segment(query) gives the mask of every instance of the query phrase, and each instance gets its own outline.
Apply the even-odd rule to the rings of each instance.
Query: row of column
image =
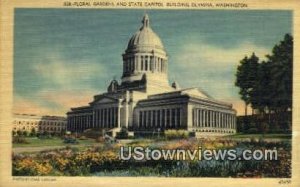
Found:
[[[112,107],[110,108],[102,108],[94,110],[94,122],[93,127],[96,128],[113,128],[118,126],[118,115],[119,117],[118,107]]]
[[[159,128],[164,129],[173,128],[177,128],[181,126],[182,124],[181,120],[182,118],[182,113],[180,108],[171,108],[169,109],[149,110],[139,112],[138,127],[139,128],[145,129],[150,128]]]
[[[135,71],[143,71],[162,72],[166,72],[167,70],[167,65],[166,60],[163,59],[158,57],[145,55],[147,56],[137,56],[128,58],[125,60],[124,61],[124,71],[128,73],[131,73]]]
[[[67,128],[68,130],[73,131],[80,132],[84,131],[84,130],[92,127],[92,115],[88,114],[84,114],[86,115],[76,115],[68,117]]]
[[[75,115],[71,116],[68,117],[67,125],[67,129],[71,131],[81,132],[82,131],[89,128],[109,128],[120,127],[120,108],[118,107],[112,107],[110,108],[105,108],[95,109],[92,114]]]
[[[236,119],[235,115],[211,110],[199,109],[193,109],[193,127],[204,127],[217,128],[236,129]]]

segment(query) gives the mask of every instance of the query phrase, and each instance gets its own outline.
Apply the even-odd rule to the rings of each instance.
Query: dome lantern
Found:
[[[167,75],[168,63],[168,58],[166,53],[162,42],[158,35],[154,32],[150,26],[150,20],[148,14],[145,14],[142,19],[142,25],[139,29],[130,39],[128,43],[127,48],[122,56],[123,56],[123,68],[122,83],[129,83],[142,80],[142,76],[146,75],[149,84],[153,83],[153,84],[169,86]]]
[[[150,22],[149,17],[147,14],[145,14],[142,21],[143,25],[143,27],[150,27],[149,22]]]

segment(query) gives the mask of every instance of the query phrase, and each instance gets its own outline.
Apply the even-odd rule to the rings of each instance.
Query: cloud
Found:
[[[59,53],[49,53],[44,58],[45,62],[41,63],[37,63],[31,68],[37,73],[37,77],[45,80],[44,83],[52,86],[51,87],[55,86],[55,89],[62,90],[84,89],[91,88],[92,84],[95,80],[97,78],[105,77],[106,73],[106,66],[101,63],[94,62],[90,59],[82,60],[67,60],[62,57]]]
[[[239,95],[238,94],[238,88],[234,85],[236,68],[238,65],[240,60],[246,56],[250,55],[254,52],[261,60],[265,60],[265,56],[270,53],[270,50],[264,47],[256,45],[254,43],[247,41],[241,42],[238,46],[227,48],[210,44],[202,40],[194,40],[190,41],[185,41],[178,50],[179,52],[170,59],[173,66],[170,72],[172,77],[179,78],[179,84],[183,84],[183,87],[192,87],[196,86],[201,88],[213,97],[219,100],[228,102],[233,104],[239,115],[244,114],[244,104]],[[176,76],[173,72],[177,72]]]
[[[39,104],[33,100],[31,99],[27,99],[23,97],[17,96],[14,97],[13,113],[26,114],[46,115],[51,115],[60,114],[62,113],[54,111],[52,109],[48,107],[44,107]]]
[[[87,106],[89,102],[93,101],[93,96],[98,93],[92,90],[75,92],[71,91],[49,91],[45,90],[38,93],[32,98],[27,98],[19,96],[16,96],[14,102],[14,107],[13,109],[14,113],[24,113],[28,114],[47,115],[60,115],[64,116],[72,107]]]
[[[254,52],[260,59],[264,60],[266,54],[270,53],[270,50],[264,47],[255,45],[254,43],[246,41],[243,42],[239,45],[233,48],[225,48],[205,43],[204,40],[200,40],[198,43],[192,42],[187,42],[184,44],[178,46],[183,46],[177,51],[181,52],[173,58],[175,62],[187,68],[211,67],[220,68],[237,65],[242,58],[247,55],[249,56]]]
[[[40,92],[39,96],[41,99],[42,100],[49,102],[50,102],[55,105],[59,108],[62,108],[65,112],[69,110],[73,107],[85,106],[94,99],[92,97],[98,93],[94,90],[82,90],[84,91],[72,92],[74,91],[56,92]]]
[[[226,48],[206,43],[201,39],[199,40],[185,41],[178,50],[179,51],[175,56],[171,57],[171,66],[170,77],[180,77],[179,83],[182,83],[187,86],[199,86],[205,90],[207,87],[207,91],[219,98],[233,97],[237,97],[238,89],[234,85],[236,68],[240,61],[246,55],[250,56],[254,51],[260,59],[265,59],[266,54],[270,53],[268,49],[264,47],[255,45],[254,43],[247,41],[241,42],[240,45],[230,48]],[[177,71],[177,75],[173,74]]]
[[[14,98],[14,112],[21,113],[25,113],[41,115],[63,115],[73,107],[88,105],[88,103],[92,101],[94,95],[101,91],[94,88],[96,81],[107,78],[107,69],[105,64],[88,59],[84,60],[80,59],[73,60],[64,58],[63,55],[56,51],[56,52],[45,53],[40,63],[38,62],[32,63],[30,68],[32,69],[35,77],[34,82],[28,82],[28,84],[35,84],[39,85],[39,88],[32,91],[30,95],[25,93],[18,93]]]

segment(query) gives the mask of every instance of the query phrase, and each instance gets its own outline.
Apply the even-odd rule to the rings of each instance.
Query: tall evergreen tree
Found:
[[[246,57],[240,61],[240,65],[237,67],[236,80],[235,85],[239,87],[240,89],[239,94],[240,92],[241,98],[245,103],[245,115],[247,115],[247,108],[248,106],[251,102],[251,97],[253,90],[255,82],[256,83],[258,67],[258,62],[259,60],[257,56],[253,53],[249,59],[246,55]]]
[[[274,46],[273,51],[272,49],[272,54],[267,56],[271,75],[270,84],[271,94],[270,92],[271,104],[271,108],[276,112],[283,112],[289,109],[291,109],[292,105],[292,85],[293,73],[292,69],[293,65],[293,38],[290,34],[286,34],[283,41],[280,41],[280,43]]]
[[[271,123],[270,119],[271,113],[274,114],[273,127],[279,125],[284,128],[289,127],[285,125],[290,123],[289,111],[292,109],[292,93],[293,71],[293,37],[287,33],[283,40],[274,46],[271,55],[267,55],[267,60],[263,62],[259,63],[259,59],[253,54],[249,59],[247,56],[241,60],[237,69],[235,85],[239,87],[241,98],[245,101],[246,107],[251,104],[252,108],[257,109],[262,115],[264,120],[264,114],[268,113],[269,115],[268,123]]]

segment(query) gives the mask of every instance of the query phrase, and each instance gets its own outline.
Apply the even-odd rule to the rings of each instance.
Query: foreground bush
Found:
[[[29,143],[26,139],[25,137],[19,136],[14,136],[13,139],[13,143],[18,144],[29,144]]]
[[[166,138],[166,139],[170,140],[171,139],[184,139],[189,137],[189,135],[188,131],[182,130],[166,130],[164,133],[164,134]]]
[[[146,146],[165,149],[178,149],[193,150],[197,149],[200,145],[207,149],[220,149],[225,148],[248,149],[272,149],[276,147],[278,151],[278,160],[262,161],[257,161],[253,160],[247,161],[236,160],[232,161],[212,160],[208,161],[202,160],[188,160],[184,161],[166,160],[144,160],[140,161],[132,160],[128,160],[124,161],[119,159],[119,152],[121,144],[104,144],[98,147],[92,147],[82,150],[72,148],[68,148],[31,154],[21,154],[13,155],[12,159],[13,163],[12,172],[14,176],[37,176],[50,175],[73,176],[88,176],[92,175],[101,176],[154,176],[177,177],[277,177],[275,178],[291,177],[291,146],[289,142],[278,142],[248,141],[244,142],[227,140],[213,140],[181,139],[183,140],[163,141],[159,143],[147,140],[135,141],[130,144],[132,146]]]

